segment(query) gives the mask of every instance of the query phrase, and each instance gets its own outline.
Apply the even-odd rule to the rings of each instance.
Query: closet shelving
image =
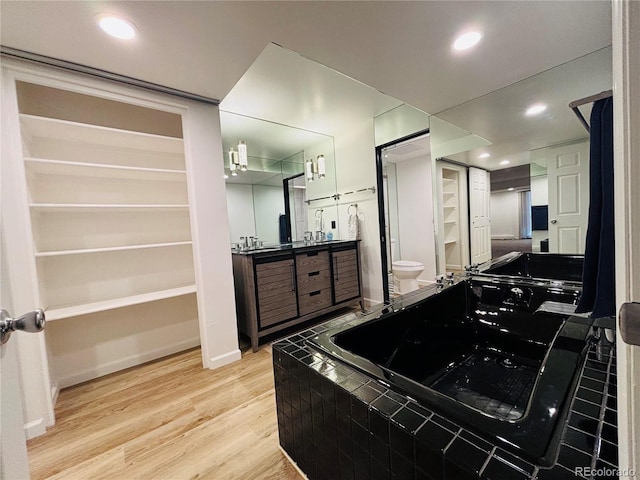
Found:
[[[443,227],[445,251],[445,262],[447,268],[460,268],[461,261],[458,257],[460,256],[460,231],[459,192],[458,171],[443,168],[441,177],[442,185]]]
[[[190,294],[196,292],[190,228],[183,139],[22,113],[20,117],[36,263],[41,300],[46,309],[49,321]]]

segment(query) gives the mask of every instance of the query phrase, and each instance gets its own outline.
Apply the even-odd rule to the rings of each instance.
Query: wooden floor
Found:
[[[279,449],[271,356],[271,349],[268,345],[255,353],[245,352],[241,361],[213,371],[202,368],[199,348],[88,382],[62,391],[56,405],[56,425],[44,435],[28,442],[31,478],[35,480],[48,478],[81,479],[191,479],[195,478],[230,479],[302,479]]]

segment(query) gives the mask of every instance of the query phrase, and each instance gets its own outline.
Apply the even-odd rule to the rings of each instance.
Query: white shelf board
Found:
[[[458,207],[455,205],[443,205],[443,208],[446,209],[454,209]]]
[[[156,181],[186,181],[186,170],[179,170],[161,169],[123,166],[91,163],[62,161],[27,157],[24,159],[28,172],[40,175],[56,175],[90,177],[134,179]]]
[[[449,245],[457,243],[459,241],[456,239],[451,239],[447,240],[445,239],[444,243],[445,245]]]
[[[61,204],[39,203],[30,203],[30,207],[32,211],[49,212],[96,212],[119,211],[134,211],[157,210],[168,210],[189,209],[189,204]]]
[[[36,137],[103,146],[169,153],[184,154],[183,140],[179,138],[132,131],[75,122],[26,114],[20,114],[20,118],[22,131],[30,137]]]
[[[457,220],[447,220],[449,221],[444,221],[444,224],[447,225],[453,225],[457,224]]]
[[[188,245],[192,245],[192,241],[181,241],[179,242],[173,242],[149,244],[130,245],[114,247],[107,247],[86,249],[64,250],[58,251],[38,252],[34,255],[39,258],[48,257],[70,255],[88,254],[110,252],[115,252],[133,250],[156,248],[171,247]]]
[[[443,196],[455,196],[456,194],[456,192],[450,192],[444,191],[443,194]]]
[[[191,284],[170,289],[129,296],[115,299],[70,306],[47,308],[45,312],[46,321],[60,320],[66,318],[109,310],[139,304],[190,294],[196,292],[196,288],[195,284]]]

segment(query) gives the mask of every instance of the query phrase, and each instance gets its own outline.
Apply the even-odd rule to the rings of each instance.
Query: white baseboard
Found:
[[[58,384],[59,388],[63,388],[74,385],[106,375],[112,373],[147,362],[189,349],[200,345],[200,339],[198,337],[173,344],[149,351],[137,353],[115,361],[102,364],[63,378],[60,378]]]
[[[213,357],[209,359],[209,369],[215,369],[236,361],[241,359],[241,352],[239,349],[235,349],[227,353]]]
[[[495,234],[497,235],[492,235],[491,238],[493,240],[515,240],[516,238],[516,236],[512,234]]]
[[[55,405],[57,401],[57,399],[59,395],[60,389],[59,384],[53,384],[51,388],[51,393],[52,405],[56,406]]]
[[[37,437],[46,433],[46,427],[43,417],[29,422],[24,425],[26,440],[31,439]]]

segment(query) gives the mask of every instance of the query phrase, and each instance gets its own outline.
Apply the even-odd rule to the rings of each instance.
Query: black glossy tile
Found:
[[[598,392],[603,392],[605,389],[605,382],[583,377],[580,382],[580,386]]]
[[[416,439],[414,443],[415,447],[415,459],[416,467],[424,472],[428,473],[434,480],[444,480],[444,456],[442,452],[449,442],[446,442],[444,446],[440,448],[431,443]]]
[[[539,469],[539,470],[535,479],[538,480],[575,480],[583,478],[583,477],[575,475],[574,470],[569,470],[561,466],[557,466],[551,469]]]
[[[354,468],[354,464],[352,458],[344,453],[340,453],[338,458],[339,468],[340,480],[355,480]]]
[[[525,480],[530,478],[530,476],[497,459],[496,457],[492,457],[482,472],[481,477],[482,479],[491,480]]]
[[[486,452],[490,452],[493,447],[493,445],[476,435],[466,430],[462,430],[459,434],[459,437],[464,439],[468,441],[477,447],[485,451]]]
[[[454,433],[436,423],[431,419],[422,426],[416,433],[416,441],[423,442],[440,453],[444,452],[445,449],[453,439],[455,435]]]
[[[613,397],[609,397],[607,398],[606,407],[617,411],[617,399]]]
[[[393,391],[394,390],[390,390],[385,393],[385,394],[391,398],[402,404],[406,403],[407,402],[407,398],[405,396]]]
[[[389,443],[389,426],[390,422],[387,418],[375,410],[371,410],[369,413],[370,432],[382,441],[387,444]]]
[[[596,435],[598,432],[598,421],[594,418],[583,415],[579,413],[573,412],[569,418],[569,425],[575,428],[591,435]]]
[[[401,404],[386,395],[382,395],[370,403],[370,408],[374,408],[376,410],[389,417],[393,415],[401,406]]]
[[[370,447],[369,443],[370,435],[367,429],[363,428],[355,422],[352,422],[352,434],[353,444],[357,446],[368,453],[370,452]]]
[[[392,422],[390,426],[390,444],[391,450],[405,457],[406,459],[413,460],[413,437],[410,432],[403,429],[396,424]]]
[[[362,386],[358,388],[352,392],[354,396],[361,400],[365,403],[369,404],[370,403],[381,395],[381,393],[370,385],[368,384]]]
[[[581,387],[577,389],[576,398],[584,400],[592,403],[597,405],[598,411],[603,400],[603,394],[589,390]]]
[[[614,480],[619,478],[617,474],[618,467],[608,463],[609,462],[598,461],[595,468],[599,475],[594,476],[594,480]]]
[[[423,416],[424,418],[429,419],[433,414],[434,413],[421,405],[417,403],[410,401],[405,406],[409,409]]]
[[[390,469],[384,467],[374,460],[372,460],[372,480],[388,480],[392,479]]]
[[[347,392],[351,392],[361,387],[364,383],[358,378],[352,375],[342,380],[339,381],[338,384],[340,386]]]
[[[601,435],[603,439],[612,443],[618,444],[617,427],[604,423],[602,429]]]
[[[409,432],[413,433],[427,420],[425,417],[405,407],[403,407],[394,414],[392,418],[393,422],[399,425]]]
[[[371,478],[371,465],[370,456],[369,452],[359,447],[359,446],[355,444],[353,449],[354,453],[354,471],[356,479],[367,478]]]
[[[477,476],[487,460],[489,454],[469,442],[460,438],[456,438],[446,450],[445,455],[445,472],[446,478],[449,478],[449,472],[452,471],[458,472],[460,469],[469,474]]]
[[[393,450],[391,450],[391,468],[392,478],[399,480],[414,480],[414,467],[412,462]]]
[[[584,377],[593,379],[597,380],[601,382],[605,382],[607,377],[607,373],[604,371],[600,370],[596,370],[589,368],[585,368],[583,374]]]
[[[368,421],[368,405],[364,403],[360,400],[354,397],[351,397],[351,418],[358,423],[364,428],[367,429],[369,428]]]
[[[389,444],[384,442],[374,435],[370,435],[369,444],[370,442],[370,452],[372,459],[375,459],[383,468],[388,469],[390,468],[390,453]]]
[[[499,460],[517,470],[519,470],[527,475],[531,476],[534,472],[535,466],[528,462],[514,455],[499,448],[496,448],[492,456]]]
[[[607,462],[613,465],[618,465],[618,448],[616,445],[604,440],[601,442],[599,455],[598,457],[602,460]]]
[[[460,427],[456,424],[436,414],[435,414],[431,417],[430,421],[431,421],[445,428],[450,431],[455,433],[459,431]]]
[[[595,446],[596,438],[595,436],[589,435],[578,430],[568,427],[565,431],[563,441],[567,444],[589,455],[592,455]]]
[[[349,413],[350,411],[351,397],[349,393],[338,385],[335,390],[336,402],[336,406],[338,410],[342,410],[344,412]]]
[[[558,463],[573,472],[577,467],[586,467],[591,465],[591,455],[584,453],[569,446],[563,444],[560,449],[560,452],[558,458]]]
[[[614,426],[617,426],[617,412],[611,409],[606,409],[605,412],[604,417],[604,421]]]
[[[589,402],[576,398],[573,405],[573,410],[585,416],[590,417],[597,420],[599,418],[600,408],[599,406]]]

